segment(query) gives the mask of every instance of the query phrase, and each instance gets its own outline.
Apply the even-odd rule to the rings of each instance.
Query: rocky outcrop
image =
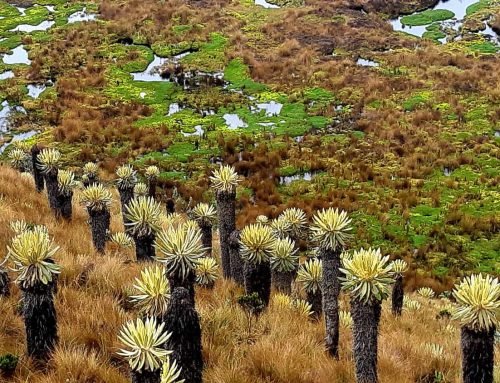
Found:
[[[405,1],[397,0],[363,0],[363,8],[367,13],[374,12],[384,13],[392,17],[396,17],[405,14],[409,14],[429,8],[435,6],[440,0],[409,0]]]

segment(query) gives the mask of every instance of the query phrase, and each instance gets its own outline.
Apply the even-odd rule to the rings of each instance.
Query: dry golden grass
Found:
[[[9,168],[0,167],[0,245],[4,253],[12,235],[8,222],[18,219],[45,224],[61,248],[55,259],[63,268],[56,297],[60,342],[46,370],[36,370],[25,355],[24,326],[16,308],[20,297],[18,289],[14,287],[12,297],[0,299],[0,354],[10,352],[21,356],[20,364],[14,376],[8,380],[0,377],[1,382],[62,383],[123,383],[128,381],[128,367],[116,353],[119,346],[116,336],[122,323],[135,315],[125,303],[128,290],[134,277],[138,276],[142,266],[130,261],[133,257],[132,251],[121,252],[110,245],[105,256],[97,255],[92,248],[86,213],[81,207],[75,205],[73,222],[57,222],[50,213],[44,194],[37,194],[32,183]],[[350,329],[341,328],[341,357],[339,362],[328,358],[323,351],[324,324],[307,321],[293,313],[272,307],[250,328],[246,317],[235,302],[241,291],[229,282],[219,281],[213,291],[198,289],[197,294],[197,306],[202,320],[203,342],[205,364],[204,381],[208,383],[339,383],[355,382]],[[447,382],[459,382],[460,366],[459,332],[456,326],[450,332],[448,319],[435,319],[444,303],[438,300],[428,301],[414,296],[423,304],[421,310],[404,314],[400,319],[393,318],[388,303],[384,304],[379,342],[379,359],[380,379],[382,383],[403,383],[418,382],[420,378],[435,371],[443,372]],[[435,358],[426,351],[425,343],[436,343],[444,348],[443,357]],[[122,228],[116,201],[113,207],[112,230],[117,231]],[[348,298],[342,295],[342,308],[348,310]]]

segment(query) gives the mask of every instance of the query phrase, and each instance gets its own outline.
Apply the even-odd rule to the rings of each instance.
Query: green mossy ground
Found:
[[[480,0],[478,2],[467,7],[466,12],[467,15],[471,15],[487,8],[494,2],[490,0]]]
[[[442,39],[446,37],[448,35],[441,30],[441,26],[440,25],[436,23],[437,24],[432,24],[427,27],[426,28],[426,33],[425,31],[422,37],[425,38],[437,41]]]
[[[145,104],[155,109],[150,116],[137,121],[137,126],[146,126],[165,125],[174,130],[189,133],[194,132],[194,126],[201,125],[208,135],[214,135],[216,131],[228,129],[223,116],[227,114],[236,114],[249,126],[239,129],[247,133],[256,134],[269,131],[279,135],[299,136],[307,132],[312,128],[324,128],[329,122],[328,117],[316,116],[306,112],[306,105],[313,102],[316,109],[334,102],[334,96],[329,92],[320,88],[313,88],[289,97],[283,93],[270,92],[267,86],[251,80],[247,66],[239,59],[230,61],[224,71],[224,79],[229,82],[228,89],[240,90],[254,98],[252,103],[248,98],[235,93],[234,99],[228,98],[229,105],[220,105],[215,114],[204,117],[191,108],[214,104],[213,97],[222,98],[227,96],[212,88],[200,89],[196,94],[196,105],[189,105],[190,97],[186,98],[181,88],[173,83],[164,81],[152,82],[133,81],[130,73],[144,70],[153,59],[153,52],[145,46],[124,46],[117,44],[112,46],[110,54],[118,64],[107,71],[107,94],[114,99],[135,101]],[[187,56],[180,61],[184,64],[193,65],[200,57],[219,57],[215,52],[215,46],[222,51],[224,44],[220,36],[213,36],[213,41],[198,51]],[[264,111],[256,112],[250,110],[249,105],[271,101],[283,103],[280,115],[268,116]],[[169,104],[183,100],[186,109],[171,116],[167,115]],[[297,98],[302,98],[301,102],[291,102]],[[127,60],[130,56],[136,57],[133,61]],[[272,127],[263,125],[273,123]],[[204,103],[204,98],[210,101]],[[195,56],[194,60],[188,58]]]
[[[299,7],[304,5],[304,0],[272,0],[268,3],[276,5],[280,7]]]
[[[380,246],[385,253],[400,256],[410,254],[415,264],[441,278],[449,274],[471,269],[499,273],[500,236],[480,229],[483,221],[498,216],[500,196],[493,182],[487,181],[500,176],[500,163],[497,152],[499,139],[492,139],[498,129],[493,111],[498,110],[498,101],[478,93],[461,97],[456,105],[412,63],[396,64],[385,58],[388,53],[367,52],[382,65],[368,80],[412,84],[416,86],[400,86],[387,98],[376,93],[364,94],[355,75],[335,92],[328,89],[329,76],[320,70],[300,85],[279,84],[277,78],[265,83],[254,80],[246,59],[235,56],[231,49],[231,37],[223,32],[213,32],[198,40],[191,36],[207,27],[200,24],[190,25],[180,20],[170,29],[178,41],[150,41],[140,31],[131,36],[137,45],[118,44],[116,34],[101,39],[92,60],[104,67],[104,80],[79,92],[101,98],[101,104],[91,105],[97,109],[118,104],[141,106],[144,110],[130,125],[134,132],[144,130],[155,132],[159,148],[148,151],[137,150],[127,138],[103,145],[101,154],[107,158],[129,159],[138,169],[152,163],[162,167],[161,179],[195,187],[195,181],[206,174],[211,156],[228,156],[221,142],[236,141],[234,151],[254,152],[265,143],[267,154],[286,153],[287,157],[275,170],[275,177],[294,176],[311,171],[313,163],[319,163],[310,181],[299,179],[286,185],[275,185],[282,203],[306,202],[313,205],[320,197],[327,201],[331,192],[355,193],[357,208],[352,214],[356,227],[355,246]],[[341,177],[335,171],[349,168],[345,162],[338,162],[337,157],[354,146],[368,157],[372,146],[387,147],[392,139],[379,137],[371,131],[372,115],[382,116],[389,111],[396,111],[400,129],[415,135],[427,135],[426,131],[415,125],[413,119],[421,113],[433,114],[436,138],[463,149],[461,154],[472,158],[471,162],[453,167],[449,176],[443,174],[444,165],[440,164],[422,179],[409,178],[416,199],[408,206],[404,206],[396,186],[402,166],[401,159],[391,153],[370,163],[375,174],[396,175],[388,184],[380,184],[378,180],[358,180],[357,175]],[[0,53],[8,52],[23,42],[33,60],[32,52],[40,52],[64,31],[87,30],[84,25],[66,25],[67,17],[86,6],[90,11],[98,9],[94,3],[71,3],[60,0],[38,2],[57,5],[51,16],[45,7],[31,7],[23,17],[16,8],[0,1],[0,37]],[[170,57],[186,51],[193,52],[179,61],[185,69],[222,73],[227,86],[205,87],[188,91],[169,81],[146,82],[134,81],[131,73],[144,71],[156,55]],[[7,69],[13,69],[17,78],[0,81],[0,96],[25,106],[39,128],[49,128],[36,139],[48,143],[53,143],[49,106],[61,97],[59,88],[50,86],[37,101],[27,97],[27,65],[6,65],[0,62],[0,73]],[[225,15],[241,24],[240,30],[249,49],[273,49],[262,26],[281,21],[280,10],[273,11],[256,6],[249,0],[224,9]],[[423,12],[403,18],[406,25],[427,25],[425,38],[438,41],[446,36],[439,22],[453,17],[452,13],[437,10]],[[441,46],[425,42],[444,52],[460,52],[481,57],[498,52],[498,45],[477,36]],[[55,19],[56,25],[49,30],[30,34],[31,42],[25,34],[9,32],[19,24],[35,25],[47,19]],[[82,149],[89,149],[87,143],[58,144],[66,158],[77,159]],[[272,116],[250,109],[258,104],[272,101],[283,104],[279,115]],[[491,2],[482,1],[467,10],[468,17],[482,17],[491,10]],[[248,127],[234,130],[227,128],[224,114],[237,114]],[[348,15],[328,16],[328,22],[345,26],[354,20]],[[479,136],[491,138],[477,154],[470,149]],[[347,64],[353,54],[345,47],[334,47],[336,51]],[[460,74],[462,70],[450,64],[433,70]],[[69,65],[68,74],[59,74],[65,81],[84,66]],[[369,127],[362,129],[356,125],[353,116],[367,118]],[[183,110],[168,117],[169,106],[174,103],[182,104]],[[239,191],[239,197],[248,198],[256,191],[246,186]],[[320,16],[306,15],[308,22],[324,23]],[[204,137],[189,135],[200,125],[205,133]],[[31,130],[33,121],[23,121],[20,130]],[[306,135],[306,141],[299,146],[292,138]],[[393,55],[410,53],[403,48],[396,48]],[[339,120],[345,123],[337,130],[330,129]],[[449,155],[443,162],[456,160],[457,155]],[[202,111],[213,110],[213,114],[203,117]],[[480,228],[468,230],[469,221]],[[52,73],[50,66],[43,69],[42,74]],[[462,214],[457,222],[453,221],[455,212]],[[426,148],[415,148],[415,152],[425,153]],[[88,33],[101,33],[106,29],[92,30]],[[405,42],[415,39],[397,36]],[[389,206],[380,207],[389,200]],[[383,122],[377,129],[386,127]]]
[[[446,10],[434,9],[436,10],[429,10],[425,11],[412,15],[402,17],[401,20],[402,24],[409,26],[417,26],[428,25],[440,21],[449,20],[455,16],[453,12]]]
[[[244,63],[242,59],[234,59],[228,63],[224,71],[224,78],[231,83],[231,86],[235,89],[240,89],[250,94],[259,92],[267,90],[266,86],[253,81],[250,76],[248,68]]]
[[[420,107],[424,106],[430,102],[432,98],[432,92],[426,91],[425,91],[414,95],[405,101],[403,103],[403,107],[405,111],[412,111]]]

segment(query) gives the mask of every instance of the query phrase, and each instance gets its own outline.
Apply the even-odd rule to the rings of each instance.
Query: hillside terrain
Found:
[[[350,383],[359,380],[359,336],[363,321],[355,313],[361,300],[343,290],[339,297],[340,321],[339,361],[328,342],[339,286],[353,283],[355,272],[346,266],[360,254],[370,256],[379,267],[360,291],[372,298],[369,325],[378,326],[378,370],[380,383],[460,383],[466,369],[459,353],[478,354],[461,336],[473,326],[453,319],[457,311],[457,283],[470,274],[500,275],[500,0],[0,0],[0,382],[61,383],[130,382],[130,359],[118,353],[124,342],[118,336],[126,321],[146,316],[133,304],[139,277],[151,272],[150,265],[165,265],[155,288],[165,287],[162,311],[151,315],[163,323],[177,318],[174,294],[200,317],[204,383]],[[486,363],[477,362],[487,372],[498,350],[500,291],[497,279],[487,279],[491,294],[475,294],[477,310],[490,310],[479,326]],[[52,335],[50,330],[24,334],[30,327],[51,322],[36,311],[37,288],[46,293],[48,317],[57,312],[58,338],[49,348],[50,357],[39,365],[31,343]],[[55,254],[36,254],[44,260],[16,261],[15,240],[54,241]],[[321,263],[320,271],[302,286],[306,266]],[[395,291],[400,291],[402,315],[394,314]],[[208,270],[208,282],[199,280],[202,255]],[[279,243],[287,270],[276,270]],[[500,365],[496,356],[494,382],[500,382]],[[180,261],[168,251],[178,245],[181,249]],[[213,259],[206,255],[206,243],[213,245]],[[20,358],[9,375],[10,358]]]
[[[5,382],[56,383],[88,383],[93,382],[124,383],[129,381],[127,364],[116,353],[121,346],[116,337],[123,323],[137,315],[128,302],[134,280],[147,265],[136,264],[133,251],[119,249],[110,242],[104,257],[93,250],[85,209],[75,206],[72,223],[60,222],[53,219],[44,194],[36,194],[32,181],[20,178],[18,173],[7,168],[1,168],[0,177],[0,248],[7,249],[13,234],[9,227],[11,221],[22,219],[35,224],[44,224],[60,249],[55,257],[56,262],[61,265],[56,302],[60,341],[46,371],[40,371],[25,357],[21,357],[16,373]],[[324,323],[305,320],[300,314],[272,303],[270,309],[250,325],[235,299],[244,292],[233,283],[218,280],[213,291],[197,288],[197,309],[200,315],[203,335],[203,354],[205,362],[204,383],[246,383],[265,382],[294,383],[355,382],[350,328],[341,326],[340,347],[340,361],[331,360],[323,351]],[[405,308],[401,318],[393,317],[387,302],[383,305],[379,343],[380,382],[460,382],[460,334],[458,325],[444,313],[449,312],[450,302],[443,299],[427,299],[411,293],[410,298],[421,303],[420,308]],[[0,355],[7,353],[23,356],[25,350],[24,325],[18,312],[20,292],[13,284],[10,298],[0,297]],[[119,207],[114,202],[111,230],[115,232],[122,229]],[[348,310],[348,296],[341,294],[341,309]],[[430,345],[443,347],[436,352]],[[433,380],[437,376],[442,376],[444,380]]]
[[[447,278],[468,269],[499,273],[499,143],[498,34],[498,2],[491,0],[436,3],[412,1],[398,9],[399,2],[342,1],[260,6],[247,1],[226,2],[222,1],[136,1],[85,3],[41,0],[34,7],[28,2],[15,6],[0,2],[0,50],[6,53],[0,62],[3,126],[4,140],[25,138],[61,149],[68,166],[78,169],[86,161],[95,160],[110,174],[119,163],[130,162],[139,168],[153,164],[160,166],[163,186],[177,186],[185,201],[211,200],[206,176],[218,161],[233,164],[246,180],[238,202],[240,226],[261,214],[273,216],[292,204],[309,212],[332,203],[356,215],[356,245],[379,246],[395,255],[412,258],[412,266],[449,286]],[[450,10],[408,14],[429,6],[443,7]]]

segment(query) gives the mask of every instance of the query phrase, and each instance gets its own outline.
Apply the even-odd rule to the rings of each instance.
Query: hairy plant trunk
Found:
[[[128,203],[134,198],[134,187],[130,188],[126,187],[128,188],[118,188],[118,189],[120,196],[122,215],[123,219],[124,229],[127,233],[130,230],[128,225],[129,221],[126,217],[126,212]]]
[[[25,162],[22,163],[24,164],[21,164],[16,167],[13,168],[20,172],[21,173],[28,172],[29,170],[30,169],[26,166],[29,165]]]
[[[378,383],[377,369],[378,347],[378,333],[381,311],[381,301],[375,300],[366,302],[352,297],[351,302],[351,310],[353,321],[353,347],[356,369],[356,375],[357,383]]]
[[[145,370],[141,371],[132,371],[131,374],[131,382],[134,383],[160,383],[161,377],[161,371],[159,370],[152,371]]]
[[[2,269],[0,269],[0,296],[4,296],[6,297],[10,295],[10,279],[8,274],[6,270]]]
[[[182,369],[179,379],[185,379],[185,383],[202,383],[202,377],[203,365],[202,350],[201,331],[199,317],[191,301],[189,292],[185,289],[181,287],[175,287],[172,292],[171,298],[167,312],[164,317],[165,330],[172,333],[169,339],[165,344],[165,349],[174,351],[170,357],[177,361],[178,366]]]
[[[404,299],[403,277],[400,273],[395,276],[395,283],[393,287],[392,294],[392,312],[394,316],[401,316],[402,312]]]
[[[495,327],[488,330],[476,331],[462,326],[461,335],[462,363],[463,383],[493,383],[494,353],[494,341]]]
[[[87,175],[87,179],[83,181],[83,184],[85,188],[86,188],[95,184],[98,184],[99,182],[96,174],[91,176]]]
[[[244,269],[244,282],[246,293],[247,294],[257,293],[259,297],[263,302],[266,308],[269,304],[271,288],[271,270],[269,262],[262,262],[258,264],[247,262],[246,261]]]
[[[314,292],[310,291],[306,291],[306,299],[308,303],[312,306],[312,309],[313,313],[311,317],[312,319],[319,320],[322,314],[322,293],[320,289],[319,289]]]
[[[230,248],[231,270],[231,276],[235,282],[242,286],[244,285],[244,268],[245,263],[240,255],[240,251],[239,247]]]
[[[204,285],[202,285],[202,287],[209,290],[213,290],[215,285],[215,282],[211,282],[209,283],[208,283]]]
[[[31,150],[33,173],[34,178],[37,192],[42,192],[44,189],[44,178],[43,174],[39,168],[41,164],[38,159],[38,155],[40,154],[41,150],[39,146],[38,145],[34,145]]]
[[[145,236],[133,236],[135,244],[137,261],[154,261],[155,254],[155,250],[154,245],[155,235],[153,234]]]
[[[323,309],[325,317],[325,322],[326,332],[325,343],[327,351],[331,356],[337,359],[339,358],[339,310],[338,299],[340,292],[340,250],[322,249],[320,252],[323,259],[323,278],[322,283],[323,305]]]
[[[272,272],[272,284],[276,290],[282,293],[287,295],[291,295],[292,285],[295,273],[294,271],[285,272],[281,272],[274,270]]]
[[[206,250],[206,256],[211,258],[212,254],[212,242],[213,238],[212,229],[212,225],[201,222],[197,222],[200,229],[202,236],[202,242],[203,246]]]
[[[157,180],[155,179],[152,179],[148,180],[148,195],[153,198],[156,199],[156,194]]]
[[[193,306],[194,308],[195,302],[195,287],[194,289],[196,279],[196,275],[194,271],[191,271],[185,279],[183,279],[176,275],[167,275],[167,279],[168,279],[171,291],[177,287],[181,287],[187,290]]]
[[[172,198],[168,198],[166,202],[166,209],[167,213],[171,214],[175,213],[175,203],[173,199]]]
[[[27,288],[21,288],[23,296],[23,315],[25,326],[27,345],[27,353],[37,361],[47,361],[58,340],[57,327],[57,320],[54,302],[55,283],[50,283],[46,285],[37,282],[34,286]]]
[[[107,209],[101,210],[97,210],[87,209],[90,217],[90,221],[93,243],[96,250],[101,253],[104,253],[105,247],[106,242],[110,224],[110,214]]]
[[[67,220],[71,220],[72,218],[72,201],[73,193],[72,191],[68,194],[64,194],[59,192],[58,197],[58,204],[59,210],[61,217]]]
[[[58,197],[59,195],[58,174],[58,170],[51,170],[50,172],[44,173],[45,185],[46,183],[49,205],[50,207],[56,217],[59,218],[61,214]]]
[[[245,264],[240,255],[240,230],[235,230],[230,234],[229,241],[229,248],[231,264],[231,275],[234,281],[238,283],[239,285],[244,286],[245,282],[244,270]]]
[[[224,278],[228,279],[232,277],[231,260],[229,239],[231,234],[235,229],[235,192],[226,192],[222,191],[216,193],[218,218],[219,222],[219,232],[221,255],[221,263]]]

